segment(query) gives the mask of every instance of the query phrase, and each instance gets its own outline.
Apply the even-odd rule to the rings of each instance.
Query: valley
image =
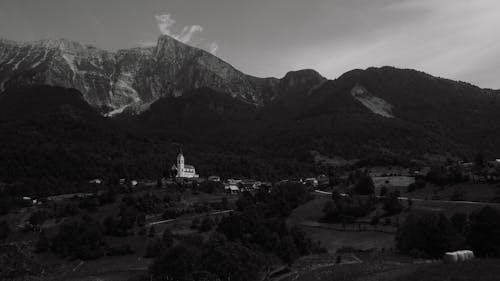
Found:
[[[489,269],[483,280],[495,280],[500,254],[500,164],[500,98],[499,91],[434,76],[418,71],[387,66],[352,70],[330,81],[311,69],[287,72],[282,78],[259,78],[247,75],[212,54],[162,34],[155,46],[109,51],[63,39],[20,43],[0,40],[0,258],[0,280],[191,280],[280,281],[351,280],[415,280],[418,275],[427,280],[472,280],[481,270]],[[443,263],[444,252],[473,249],[476,259],[460,263]],[[189,165],[184,165],[184,154],[189,156]]]

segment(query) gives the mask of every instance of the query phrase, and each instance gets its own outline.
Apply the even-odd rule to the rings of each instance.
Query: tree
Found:
[[[204,247],[203,253],[201,259],[202,270],[210,272],[218,276],[218,280],[250,281],[259,279],[261,270],[264,263],[263,255],[255,251],[238,243],[227,241],[218,241],[210,240]]]
[[[200,263],[201,250],[194,245],[183,243],[167,250],[162,254],[156,258],[150,267],[150,272],[155,280],[173,280],[186,281],[191,280],[191,274],[199,269]]]
[[[411,213],[404,222],[398,229],[396,236],[396,246],[401,252],[406,254],[415,253],[420,253],[427,257],[439,258],[447,251],[456,250],[463,245],[464,239],[456,230],[453,225],[443,214],[428,212],[429,213],[417,214]]]
[[[2,220],[1,222],[0,220],[0,241],[4,240],[9,236],[11,231],[8,222],[6,220]]]
[[[372,179],[369,174],[361,172],[357,172],[355,175],[355,184],[354,189],[355,193],[362,195],[366,195],[373,194],[374,192],[374,184]]]
[[[380,196],[383,197],[387,195],[388,191],[387,187],[386,186],[382,186],[380,190]]]
[[[163,233],[162,238],[163,241],[165,246],[168,248],[172,247],[174,242],[174,236],[171,230],[169,229],[165,229]]]
[[[461,235],[466,235],[469,222],[468,223],[468,218],[467,214],[463,213],[454,213],[450,219],[453,224],[459,233],[463,234]]]
[[[153,224],[149,229],[148,236],[151,237],[155,237],[156,233],[156,230]]]
[[[388,194],[384,199],[384,203],[383,208],[387,213],[387,215],[392,215],[399,214],[403,210],[403,206],[398,198],[399,196],[399,192],[395,191],[393,191]]]
[[[206,216],[202,221],[200,226],[199,229],[200,232],[205,232],[209,231],[213,228],[214,224],[214,221],[208,216]]]
[[[45,231],[41,231],[39,235],[38,240],[35,247],[35,251],[38,253],[42,253],[48,251],[50,247],[50,242],[45,233]]]
[[[150,240],[147,245],[144,257],[147,258],[152,258],[157,257],[162,253],[165,248],[164,244],[162,240],[163,239],[155,238],[151,240]]]
[[[483,208],[478,212],[471,215],[470,233],[467,237],[467,242],[478,256],[491,257],[500,257],[500,212],[488,206]]]
[[[93,221],[88,217],[83,217],[83,218],[66,222],[59,226],[57,234],[50,238],[51,249],[53,252],[63,257],[76,257],[85,260],[96,259],[104,255],[102,235],[101,227],[98,223]]]
[[[479,153],[477,153],[474,159],[474,164],[479,168],[483,168],[485,165],[485,160],[483,155],[480,151]]]
[[[221,209],[224,210],[228,210],[229,208],[229,202],[227,198],[228,197],[223,197],[221,200]]]

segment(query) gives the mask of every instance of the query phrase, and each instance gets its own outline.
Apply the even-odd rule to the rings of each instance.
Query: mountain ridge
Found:
[[[118,50],[114,52],[64,39],[53,39],[28,42],[0,41],[0,92],[11,86],[44,84],[78,89],[84,96],[88,103],[109,115],[119,114],[127,108],[146,108],[151,103],[164,96],[181,96],[184,92],[203,87],[209,87],[254,105],[261,106],[278,96],[277,89],[273,87],[282,79],[274,78],[259,78],[244,74],[225,61],[201,49],[187,45],[167,35],[159,36],[157,45],[153,47],[140,47]]]

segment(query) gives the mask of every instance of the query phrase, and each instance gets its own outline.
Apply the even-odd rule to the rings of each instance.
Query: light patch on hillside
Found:
[[[389,103],[383,99],[375,96],[370,93],[367,89],[360,85],[356,85],[351,91],[352,96],[367,108],[374,113],[382,116],[388,118],[395,118],[392,112],[393,106]]]

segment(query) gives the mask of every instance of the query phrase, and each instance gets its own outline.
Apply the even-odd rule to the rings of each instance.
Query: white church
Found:
[[[172,166],[172,170],[176,170],[177,174],[176,175],[177,178],[198,178],[199,176],[196,172],[195,168],[194,166],[185,164],[185,160],[183,155],[181,151],[177,158],[177,163]]]

